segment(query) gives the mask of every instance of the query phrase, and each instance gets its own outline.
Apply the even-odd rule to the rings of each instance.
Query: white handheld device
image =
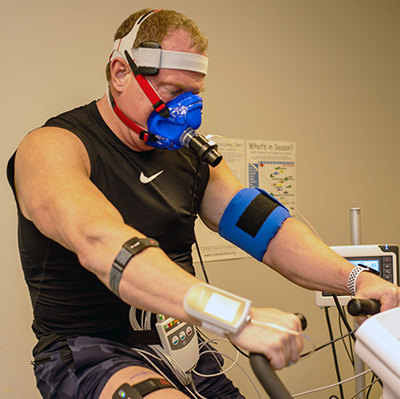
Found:
[[[201,322],[202,327],[206,330],[222,336],[232,333],[236,335],[250,319],[249,313],[251,306],[251,301],[207,284],[201,283],[193,286],[188,292],[184,301],[184,309],[189,315]]]
[[[162,315],[157,315],[158,322],[155,324],[164,350],[177,361],[185,372],[191,369],[196,365],[199,358],[199,349],[197,335],[195,327],[185,322],[182,322],[174,318],[166,318]]]

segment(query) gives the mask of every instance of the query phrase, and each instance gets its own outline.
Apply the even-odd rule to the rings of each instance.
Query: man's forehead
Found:
[[[190,33],[184,29],[176,29],[169,32],[164,38],[161,44],[161,48],[164,50],[178,51],[182,52],[186,52],[204,55],[205,56],[205,52],[199,52],[197,46],[193,45],[193,41],[192,37]]]

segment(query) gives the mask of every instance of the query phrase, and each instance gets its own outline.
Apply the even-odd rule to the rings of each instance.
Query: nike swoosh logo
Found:
[[[149,177],[145,176],[142,171],[140,175],[140,182],[144,184],[148,184],[149,183],[159,176],[162,172],[163,174],[163,170],[161,170],[161,171]]]

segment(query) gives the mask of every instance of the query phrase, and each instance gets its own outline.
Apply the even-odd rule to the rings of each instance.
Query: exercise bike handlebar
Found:
[[[349,301],[347,305],[347,309],[350,315],[354,316],[367,315],[373,315],[380,312],[380,302],[375,300],[369,299],[364,299],[354,298]]]
[[[275,372],[271,365],[269,361],[264,355],[257,353],[250,353],[249,356],[252,369],[258,379],[271,399],[291,399],[292,397],[280,379]],[[306,318],[302,314],[296,313],[300,320],[302,325],[303,330],[306,328],[307,324]]]
[[[256,353],[250,353],[249,357],[251,366],[256,376],[270,397],[272,399],[288,399],[293,398],[277,375],[271,365],[268,359],[264,355]],[[349,314],[353,316],[368,315],[379,313],[380,309],[380,304],[378,301],[365,299],[353,298],[348,303],[347,307]],[[307,322],[304,316],[300,314],[296,314],[301,320],[303,330],[307,327]]]
[[[273,369],[269,361],[264,355],[256,353],[250,353],[250,363],[253,370],[258,379],[271,399],[288,399],[292,398],[291,394],[289,393],[284,385]]]

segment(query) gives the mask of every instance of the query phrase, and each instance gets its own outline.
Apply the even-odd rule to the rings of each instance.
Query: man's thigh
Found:
[[[131,386],[146,380],[153,378],[164,378],[152,370],[143,367],[135,366],[131,366],[118,371],[109,379],[102,392],[99,399],[111,399],[120,386],[125,383]],[[157,398],[173,399],[188,398],[186,395],[174,388],[165,388],[154,391],[146,396],[146,399]]]
[[[141,355],[124,345],[102,339],[86,337],[76,337],[56,344],[43,352],[35,358],[34,369],[38,387],[44,399],[98,399],[110,379],[120,371],[132,367],[138,367],[151,371]]]
[[[124,383],[131,385],[149,378],[164,376],[176,386],[181,393],[171,388],[162,389],[149,394],[149,398],[165,397],[178,398],[192,397],[188,390],[192,388],[182,385],[174,374],[161,359],[153,359],[150,363],[143,357],[143,353],[149,353],[150,348],[141,345],[137,349],[102,339],[86,337],[69,338],[63,347],[60,342],[53,348],[41,354],[35,366],[35,372],[38,382],[38,387],[45,399],[86,399],[90,398],[111,399],[115,391]],[[244,399],[238,390],[226,376],[221,372],[222,358],[217,352],[213,352],[213,348],[206,345],[201,348],[201,355],[195,370],[192,375],[195,388],[202,396],[212,399]],[[213,375],[221,373],[218,377],[204,377],[199,375]]]

